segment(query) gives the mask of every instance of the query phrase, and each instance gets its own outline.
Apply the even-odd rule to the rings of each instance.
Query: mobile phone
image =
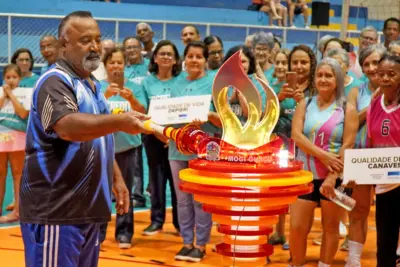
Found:
[[[297,81],[297,73],[295,72],[286,72],[286,83],[288,83],[289,87],[290,88],[294,90],[296,89]]]
[[[123,89],[124,85],[124,72],[122,71],[115,71],[113,72],[112,73],[111,82],[115,83],[116,84],[117,84],[120,89]]]

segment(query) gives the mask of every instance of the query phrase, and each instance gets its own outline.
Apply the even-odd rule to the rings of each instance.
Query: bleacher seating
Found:
[[[0,12],[7,13],[39,14],[44,16],[55,15],[62,16],[75,10],[90,10],[95,17],[107,18],[111,20],[99,22],[104,38],[115,38],[115,29],[116,25],[115,18],[122,19],[136,19],[144,21],[156,20],[161,22],[151,22],[153,29],[156,33],[155,39],[157,41],[163,38],[163,21],[181,21],[198,25],[202,37],[206,36],[206,26],[198,24],[210,23],[210,33],[218,35],[224,40],[226,50],[232,46],[243,43],[247,33],[253,33],[259,30],[258,26],[267,26],[268,18],[264,13],[246,10],[251,1],[240,0],[122,0],[121,4],[108,3],[96,1],[82,0],[15,0],[13,1],[3,1],[0,7]],[[12,17],[12,39],[11,52],[21,47],[29,47],[37,59],[36,63],[43,63],[40,57],[39,46],[39,38],[45,33],[56,33],[59,18],[32,18]],[[286,47],[290,48],[299,43],[305,43],[313,47],[317,37],[329,33],[323,31],[317,32],[303,30],[304,22],[302,15],[295,18],[296,30],[288,29],[286,40]],[[375,26],[378,30],[382,28],[383,22],[368,20],[366,8],[350,7],[349,29],[355,30],[363,28],[366,24]],[[8,60],[8,18],[0,15],[0,64],[4,65]],[[331,0],[330,25],[322,30],[329,29],[339,30],[341,22],[341,0]],[[166,38],[175,42],[182,53],[183,49],[180,39],[182,24],[166,23]],[[119,22],[119,41],[129,35],[135,34],[135,27],[137,22],[121,22]],[[268,30],[283,37],[283,30],[278,28]],[[214,26],[213,24],[241,24],[243,27],[221,26]],[[354,45],[358,45],[357,34],[353,34],[350,39]],[[338,32],[332,35],[339,36]],[[308,1],[311,8],[311,0]]]

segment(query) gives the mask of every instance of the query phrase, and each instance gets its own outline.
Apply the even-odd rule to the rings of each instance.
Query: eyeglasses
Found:
[[[376,38],[368,37],[369,36],[364,36],[360,35],[361,38],[368,41],[372,42],[376,41]]]
[[[138,49],[141,49],[141,46],[127,46],[126,45],[125,50],[131,50],[136,49],[134,50]]]
[[[209,54],[211,56],[215,56],[219,54],[221,54],[225,51],[223,50],[218,50],[216,51],[210,51]]]
[[[156,54],[158,55],[156,56],[171,58],[173,58],[174,54],[170,52],[160,52]]]
[[[257,48],[256,46],[255,51],[258,52],[270,52],[270,49],[268,48]]]
[[[17,59],[16,61],[20,63],[27,62],[28,63],[32,61],[31,59],[27,58],[23,59]]]

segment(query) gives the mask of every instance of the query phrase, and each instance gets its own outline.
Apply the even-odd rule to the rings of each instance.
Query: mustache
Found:
[[[92,52],[90,52],[86,54],[84,58],[86,59],[84,60],[95,60],[99,59],[100,61],[100,53]]]

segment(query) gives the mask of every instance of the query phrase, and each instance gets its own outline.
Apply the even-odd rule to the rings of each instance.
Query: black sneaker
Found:
[[[130,249],[132,245],[131,242],[131,240],[127,239],[129,238],[125,236],[121,236],[121,238],[120,236],[118,240],[119,242],[119,248],[122,249]]]
[[[143,235],[148,236],[152,236],[158,234],[161,230],[162,232],[162,226],[157,225],[155,224],[151,224],[151,225],[144,229],[142,233]]]
[[[205,251],[206,250],[202,251],[198,248],[193,248],[187,256],[187,261],[194,262],[200,262],[205,256]]]
[[[180,251],[175,255],[175,260],[179,260],[184,261],[188,260],[188,256],[190,253],[194,248],[192,247],[193,248],[188,248],[184,246],[185,247],[182,247]]]

